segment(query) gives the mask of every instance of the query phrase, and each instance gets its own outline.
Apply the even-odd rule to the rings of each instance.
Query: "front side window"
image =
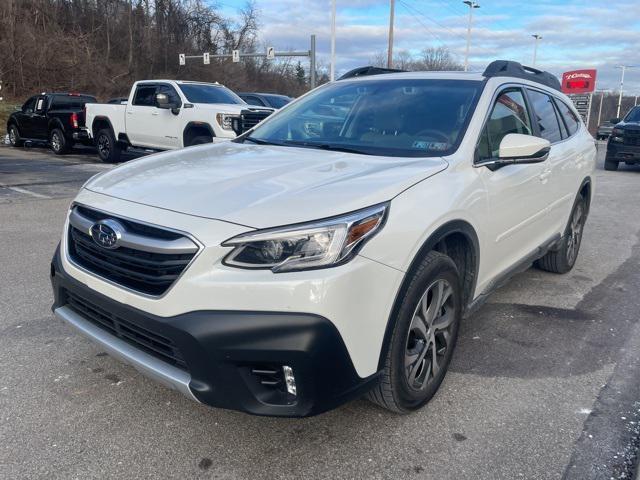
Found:
[[[240,97],[230,90],[225,87],[219,85],[182,83],[178,85],[189,102],[193,103],[210,104],[243,104],[245,103]]]
[[[548,140],[552,143],[559,142],[562,138],[559,121],[556,112],[552,98],[548,95],[535,90],[529,90],[528,92],[534,114],[534,118],[539,130],[540,137]]]
[[[469,118],[483,87],[482,82],[470,80],[409,79],[368,79],[353,81],[338,81],[317,89],[259,125],[246,140],[283,145],[346,151],[370,155],[422,157],[449,155],[455,151],[464,134]]]
[[[140,106],[155,106],[156,104],[155,96],[157,87],[156,85],[139,85],[136,90],[135,97],[134,95],[133,105]]]
[[[35,110],[38,113],[40,113],[44,111],[45,106],[45,102],[46,98],[44,97],[39,97],[37,100]]]
[[[522,134],[531,135],[531,131],[530,117],[522,91],[519,89],[510,89],[500,93],[495,101],[491,113],[481,134],[478,145],[478,160],[484,160],[497,158],[499,153],[499,147],[502,140],[507,134]]]
[[[156,94],[161,93],[167,95],[169,102],[174,104],[181,105],[182,103],[180,97],[175,89],[170,85],[162,84],[158,86]],[[154,106],[156,103],[154,98],[154,100]]]

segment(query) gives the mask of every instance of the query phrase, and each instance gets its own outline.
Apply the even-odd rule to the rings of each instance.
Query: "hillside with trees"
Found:
[[[207,81],[217,81],[237,90],[263,90],[298,95],[307,89],[308,68],[306,62],[284,58],[273,61],[262,59],[243,59],[241,63],[212,59],[210,66],[194,60],[181,67],[178,62],[178,53],[230,53],[234,48],[246,52],[264,51],[258,43],[258,16],[254,5],[249,2],[235,19],[226,18],[213,6],[202,0],[1,0],[0,6],[0,73],[5,95],[18,99],[37,91],[78,91],[96,94],[102,98],[126,94],[133,81],[148,78],[184,78]]]

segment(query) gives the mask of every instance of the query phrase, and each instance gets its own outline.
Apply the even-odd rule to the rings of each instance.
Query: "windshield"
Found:
[[[214,104],[220,103],[227,104],[244,104],[245,102],[233,92],[225,87],[205,84],[179,84],[180,88],[189,102],[193,103]]]
[[[441,156],[453,153],[461,140],[473,108],[481,92],[482,85],[481,81],[413,79],[339,81],[320,88],[259,125],[247,139],[256,143],[267,143],[349,151],[362,154],[392,156]]]
[[[287,104],[291,102],[292,99],[289,97],[281,95],[277,95],[267,94],[263,96],[269,101],[269,102],[272,107],[277,108],[281,108]]]
[[[626,122],[640,122],[640,107],[636,107],[631,110],[627,115],[624,120]]]

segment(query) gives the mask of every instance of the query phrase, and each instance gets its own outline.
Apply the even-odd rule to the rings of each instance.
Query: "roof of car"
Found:
[[[292,98],[284,94],[273,93],[263,92],[241,92],[237,94],[240,95],[256,95],[271,96],[275,96],[287,98]]]
[[[195,84],[208,85],[221,87],[225,86],[217,82],[193,81],[184,80],[166,79],[148,79],[144,80],[140,80],[136,83],[146,83],[169,82],[174,82],[178,84]]]

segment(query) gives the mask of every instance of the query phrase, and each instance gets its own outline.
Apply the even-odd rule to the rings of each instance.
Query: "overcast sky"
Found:
[[[640,94],[640,0],[497,0],[478,0],[481,8],[475,9],[470,58],[471,69],[480,71],[493,59],[508,59],[531,65],[534,44],[533,33],[542,35],[538,51],[538,67],[559,74],[567,70],[581,68],[598,68],[598,88],[618,90],[621,70],[614,68],[621,64],[637,64],[639,68],[627,70],[624,90],[630,94]],[[459,0],[396,0],[395,42],[394,49],[418,52],[426,47],[447,46],[461,63],[464,58],[468,12],[468,7]],[[278,49],[308,49],[310,33],[316,33],[318,41],[318,54],[323,64],[329,65],[331,0],[256,0],[260,21],[261,41]],[[372,0],[337,0],[337,73],[365,64],[378,52],[386,52],[389,12],[389,2]],[[226,0],[215,3],[228,15],[234,15],[246,0]]]

